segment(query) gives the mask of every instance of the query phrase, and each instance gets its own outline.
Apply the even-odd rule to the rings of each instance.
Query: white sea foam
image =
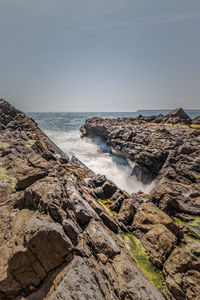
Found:
[[[79,131],[69,131],[65,132],[61,131],[52,131],[46,130],[47,135],[66,153],[70,156],[74,155],[83,163],[93,171],[97,174],[105,175],[108,179],[112,180],[118,187],[130,193],[137,192],[140,190],[148,194],[152,189],[154,185],[152,182],[150,185],[145,185],[138,181],[136,177],[132,176],[129,176],[131,170],[129,165],[122,159],[109,153],[109,147],[98,137],[93,139],[87,138],[80,138],[81,135]]]

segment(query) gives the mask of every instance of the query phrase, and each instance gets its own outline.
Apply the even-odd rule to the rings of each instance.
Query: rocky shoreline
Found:
[[[200,299],[200,231],[200,131],[199,118],[192,120],[181,110],[173,112],[167,116],[128,118],[113,120],[105,120],[98,118],[88,119],[81,129],[83,136],[94,135],[101,136],[110,146],[112,151],[126,158],[132,167],[132,174],[145,183],[155,180],[155,186],[149,195],[140,192],[130,195],[121,190],[104,176],[95,174],[74,157],[70,158],[57,147],[38,127],[36,123],[4,100],[0,98],[0,223],[1,238],[0,253],[0,299],[27,299],[32,300],[49,299],[90,300],[173,299]]]
[[[127,231],[137,237],[149,255],[152,262],[157,268],[162,270],[165,281],[162,288],[162,292],[167,299],[199,299],[200,271],[200,198],[200,127],[199,116],[193,120],[181,109],[177,109],[164,116],[139,116],[135,118],[126,118],[110,119],[92,118],[87,120],[81,128],[82,136],[100,136],[110,148],[111,152],[126,159],[132,168],[131,176],[136,176],[138,180],[146,184],[154,181],[154,188],[148,196],[142,193],[133,194],[124,199],[113,197],[107,206],[117,214],[116,218],[124,224]]]

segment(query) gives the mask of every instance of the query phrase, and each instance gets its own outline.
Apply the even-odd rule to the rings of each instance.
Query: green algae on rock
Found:
[[[0,149],[3,148],[8,148],[10,145],[9,144],[4,142],[0,142]]]
[[[156,288],[161,289],[164,281],[164,278],[161,271],[156,268],[151,262],[148,254],[140,243],[139,241],[134,235],[122,232],[120,232],[120,236],[121,238],[124,242],[127,248],[133,257],[137,264],[145,274],[149,280],[153,283]]]
[[[35,144],[36,140],[32,139],[31,139],[27,141],[26,146],[27,147],[31,147]]]
[[[119,234],[120,237],[124,242],[131,255],[132,255],[135,261],[140,268],[145,274],[149,280],[153,283],[156,288],[161,289],[164,281],[164,278],[161,271],[156,268],[151,262],[148,254],[139,241],[134,235],[126,233],[121,231]],[[113,217],[118,214],[112,210],[111,211],[110,206],[112,203],[110,199],[104,200],[102,200],[98,199],[98,201],[109,215],[109,216]]]
[[[181,223],[183,224],[195,233],[200,237],[200,216],[196,216],[195,215],[194,220],[187,222],[182,220],[178,218],[174,218],[174,221],[177,223]]]
[[[98,202],[102,205],[105,210],[109,215],[109,216],[114,217],[116,215],[118,214],[110,209],[110,205],[112,204],[111,200],[109,199],[104,200],[98,199]]]
[[[185,243],[182,243],[180,247],[185,249],[188,250],[189,250],[195,246],[196,246],[200,247],[200,240],[191,236],[188,234],[184,234],[184,237]]]
[[[17,179],[9,176],[8,174],[7,176],[7,170],[5,169],[0,169],[0,180],[10,183],[13,187],[15,187],[17,182]]]

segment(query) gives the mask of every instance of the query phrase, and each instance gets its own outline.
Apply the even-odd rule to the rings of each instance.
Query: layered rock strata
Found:
[[[31,300],[50,299],[80,300],[96,299],[100,300],[157,299],[164,299],[160,292],[156,289],[137,265],[120,236],[122,229],[127,230],[123,222],[123,212],[121,216],[122,221],[113,218],[105,209],[101,199],[115,198],[115,202],[119,202],[130,197],[103,176],[97,176],[74,157],[70,160],[38,127],[36,123],[4,100],[0,98],[0,242],[0,299]],[[132,216],[126,216],[126,221],[130,223]]]
[[[82,136],[100,136],[110,147],[111,152],[125,158],[132,168],[131,176],[136,176],[138,180],[144,183],[150,183],[154,180],[154,187],[148,196],[141,192],[130,195],[118,191],[107,201],[103,194],[103,188],[95,188],[95,181],[93,187],[95,192],[102,201],[122,230],[127,232],[128,238],[137,239],[146,250],[154,266],[161,270],[164,277],[164,283],[162,287],[162,292],[166,299],[200,299],[200,258],[199,254],[200,244],[200,127],[198,123],[199,116],[193,120],[180,108],[163,116],[139,116],[135,118],[104,119],[95,117],[87,120],[81,128]],[[129,249],[133,255],[134,249]]]

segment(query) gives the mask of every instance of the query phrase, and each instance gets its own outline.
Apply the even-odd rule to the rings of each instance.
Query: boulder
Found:
[[[191,300],[196,299],[196,300],[200,298],[200,292],[199,287],[200,281],[200,260],[199,256],[194,255],[193,253],[182,248],[176,248],[171,254],[167,260],[164,265],[164,273],[166,280],[166,282],[163,288],[163,292],[167,297],[167,299],[170,299],[170,295],[176,299],[180,299],[182,300],[187,299]]]
[[[166,116],[166,123],[170,123],[175,124],[179,123],[184,124],[191,124],[192,121],[190,117],[186,114],[182,108],[179,108],[169,112]]]
[[[176,236],[163,225],[161,224],[157,224],[143,236],[141,240],[142,244],[144,247],[148,252],[152,261],[156,267],[161,268],[168,257],[176,245],[177,244],[177,240]]]
[[[123,222],[125,226],[126,225],[131,225],[133,221],[133,217],[136,211],[136,209],[134,204],[134,200],[132,199],[125,199],[122,204],[118,215],[119,220]]]
[[[132,224],[135,228],[142,230],[144,232],[146,232],[154,228],[154,225],[161,224],[163,225],[176,236],[178,236],[179,232],[179,228],[178,227],[169,216],[152,203],[148,202],[143,204],[142,204],[136,213]]]

